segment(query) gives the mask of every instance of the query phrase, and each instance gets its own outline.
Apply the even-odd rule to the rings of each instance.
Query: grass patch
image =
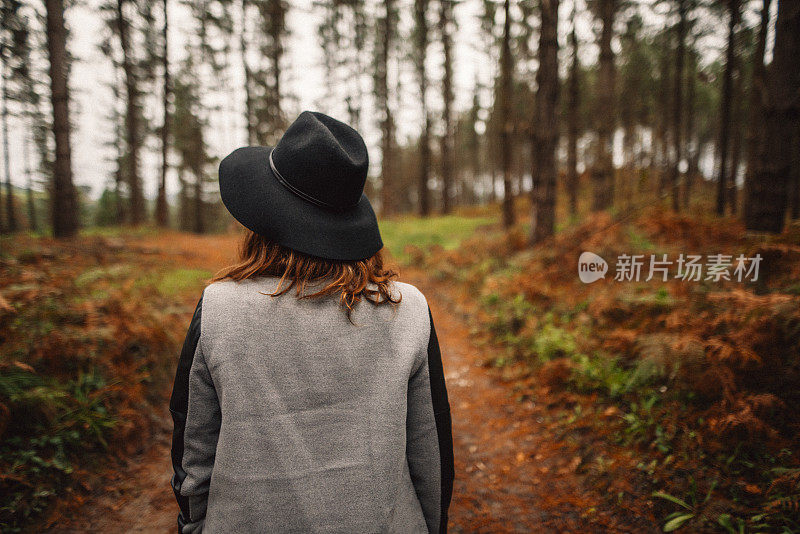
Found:
[[[211,271],[200,269],[174,269],[159,272],[151,273],[137,280],[136,287],[143,288],[153,288],[164,297],[169,297],[187,293],[193,291],[197,291],[199,297],[199,292],[212,275]]]
[[[406,246],[412,245],[423,249],[437,244],[447,250],[456,249],[462,241],[474,233],[477,228],[495,222],[496,218],[492,217],[470,217],[458,215],[447,215],[427,218],[411,217],[400,217],[380,221],[380,230],[385,246],[395,258],[403,259]]]

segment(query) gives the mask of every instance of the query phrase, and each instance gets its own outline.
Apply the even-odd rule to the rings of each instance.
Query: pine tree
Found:
[[[511,107],[513,76],[513,68],[510,43],[511,35],[511,19],[510,0],[504,0],[504,21],[501,45],[501,61],[500,85],[496,100],[499,105],[500,115],[499,119],[501,160],[504,190],[502,210],[503,216],[503,224],[507,229],[515,224],[514,201],[511,184],[512,146],[512,136]]]
[[[731,172],[730,177],[728,165],[729,147],[731,135],[731,110],[733,105],[734,91],[734,74],[736,58],[736,34],[741,15],[740,10],[739,0],[727,0],[728,18],[728,36],[720,115],[720,135],[719,139],[720,162],[717,186],[716,211],[717,215],[724,215],[726,206],[731,201],[725,197],[728,193],[728,180],[735,180],[735,173]]]
[[[126,106],[125,119],[127,150],[127,169],[126,173],[130,203],[129,209],[130,221],[133,225],[141,224],[145,218],[145,209],[141,178],[139,172],[140,151],[143,141],[143,134],[141,126],[139,97],[140,93],[136,62],[132,48],[130,24],[125,11],[129,0],[117,0],[115,5],[116,11],[116,29],[121,51],[121,62],[124,75],[124,82],[126,94]]]
[[[161,58],[163,71],[162,100],[162,108],[163,114],[161,130],[161,171],[157,195],[156,212],[156,223],[162,227],[167,227],[169,223],[169,208],[166,193],[166,184],[169,165],[170,120],[170,109],[169,104],[171,87],[170,76],[168,31],[169,27],[168,19],[169,5],[168,0],[162,0],[163,21]]]
[[[800,102],[797,97],[800,92],[800,69],[796,69],[796,61],[800,54],[800,2],[779,2],[773,55],[768,84],[768,101],[764,111],[765,131],[764,153],[758,168],[754,171],[745,205],[744,218],[747,229],[778,233],[784,228],[789,188],[789,179],[799,159],[798,133],[800,129]]]
[[[593,210],[607,209],[612,205],[614,197],[614,171],[612,155],[612,145],[615,120],[614,102],[615,88],[615,64],[614,53],[611,45],[614,23],[618,8],[618,0],[596,0],[594,7],[597,16],[601,22],[599,69],[597,92],[597,131],[598,135],[596,159],[592,172],[593,190]]]
[[[429,43],[428,8],[428,0],[415,0],[414,6],[415,22],[413,37],[414,45],[413,56],[420,98],[423,125],[419,140],[418,199],[419,214],[426,217],[430,212],[430,198],[428,185],[431,160],[430,141],[431,119],[427,103],[428,76],[426,67],[427,53]]]
[[[452,28],[455,24],[453,13],[453,6],[454,0],[439,0],[439,11],[438,30],[442,45],[443,54],[442,77],[441,86],[443,106],[442,116],[443,126],[443,133],[440,139],[440,151],[442,186],[442,213],[450,213],[453,196],[454,177],[453,166],[453,103],[454,99],[453,80],[453,45]]]
[[[569,74],[567,94],[567,155],[566,188],[568,196],[569,214],[574,217],[577,213],[578,175],[577,162],[577,146],[579,131],[579,83],[580,68],[578,50],[578,43],[575,18],[576,14],[576,8],[574,0],[571,18],[571,30],[569,39],[571,50],[571,61],[569,69]]]
[[[69,102],[68,79],[69,70],[66,46],[66,30],[64,24],[64,9],[63,0],[45,0],[48,52],[50,67],[49,72],[53,113],[53,131],[56,145],[53,177],[51,210],[53,234],[58,238],[74,236],[78,229],[78,213],[77,196],[72,178],[70,137],[71,127],[69,111]]]
[[[396,212],[394,179],[395,151],[395,142],[394,137],[395,127],[389,91],[389,68],[391,55],[395,42],[395,34],[397,14],[393,0],[385,0],[383,4],[383,11],[378,18],[376,35],[374,69],[374,90],[381,134],[381,210],[383,215],[390,215]]]
[[[557,29],[558,25],[558,0],[540,0],[541,20],[539,47],[539,67],[537,73],[537,88],[535,104],[536,115],[533,124],[532,155],[531,228],[530,239],[531,243],[537,243],[554,234],[555,221],[556,181],[557,177],[556,158],[559,130],[557,110],[559,86]]]

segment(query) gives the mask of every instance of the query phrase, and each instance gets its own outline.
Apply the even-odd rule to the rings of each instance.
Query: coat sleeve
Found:
[[[206,509],[210,481],[214,463],[221,418],[221,413],[217,395],[200,343],[200,330],[203,300],[201,296],[194,314],[181,352],[170,402],[170,410],[174,424],[171,454],[173,467],[172,486],[180,511],[178,518],[178,531],[185,534],[202,530]]]
[[[409,380],[408,398],[406,455],[412,480],[425,517],[430,534],[447,533],[448,512],[451,499],[454,476],[454,464],[450,408],[445,383],[442,360],[430,310],[429,309],[430,333],[426,354]]]

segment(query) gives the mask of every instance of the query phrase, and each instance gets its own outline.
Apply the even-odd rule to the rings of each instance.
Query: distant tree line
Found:
[[[515,197],[530,196],[530,241],[539,242],[555,232],[557,199],[563,194],[570,217],[581,209],[596,210],[663,202],[671,210],[704,209],[742,217],[748,229],[780,233],[788,219],[800,218],[800,50],[800,3],[787,0],[536,0],[317,0],[313,5],[327,82],[325,103],[344,106],[349,122],[357,128],[375,128],[379,136],[379,174],[368,185],[384,216],[400,212],[447,213],[459,205],[500,201],[505,226],[516,224]],[[97,222],[105,224],[156,224],[204,233],[214,225],[214,162],[208,144],[215,102],[244,94],[242,124],[249,144],[274,144],[286,126],[295,99],[287,90],[288,17],[292,8],[285,0],[226,0],[182,1],[104,0],[99,12],[106,24],[99,46],[115,72],[111,88],[116,102],[106,118],[113,126],[114,171],[100,202]],[[0,190],[0,229],[4,232],[49,227],[58,238],[76,234],[79,224],[79,198],[72,171],[69,39],[63,0],[27,1],[3,0],[0,33],[2,73],[3,186]],[[470,58],[458,57],[459,7],[469,1],[478,8],[480,36],[472,46],[473,60],[490,69],[490,81],[476,77],[468,109],[456,107],[456,69]],[[189,12],[193,26],[180,63],[170,62],[170,11]],[[11,187],[9,137],[22,137],[25,187]],[[153,203],[145,193],[143,154],[148,151],[161,155]],[[416,135],[400,140],[397,116],[411,108],[417,113]],[[42,186],[49,199],[50,217],[37,217],[35,193]],[[716,32],[725,45],[716,55],[705,39]],[[177,184],[177,198],[171,203],[167,194],[173,176]],[[36,72],[40,64],[33,56],[46,58],[47,72]],[[10,129],[11,118],[26,127]],[[231,79],[243,86],[231,93]]]

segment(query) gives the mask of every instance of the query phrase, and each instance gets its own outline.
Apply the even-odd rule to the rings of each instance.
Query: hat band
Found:
[[[270,167],[276,177],[280,183],[292,192],[301,198],[321,207],[327,208],[339,211],[354,208],[359,202],[343,207],[333,205],[318,199],[306,193],[289,183],[277,169],[274,163],[273,156],[274,148],[270,151],[269,158]]]

